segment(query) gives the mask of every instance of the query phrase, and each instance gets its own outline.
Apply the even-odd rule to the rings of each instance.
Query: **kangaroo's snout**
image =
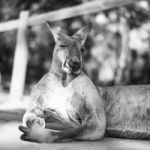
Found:
[[[82,63],[78,57],[76,56],[69,58],[65,61],[63,69],[67,72],[72,74],[76,74],[76,75],[80,73],[82,64],[80,63]]]
[[[74,71],[78,71],[81,67],[81,62],[76,56],[68,60],[68,66]]]

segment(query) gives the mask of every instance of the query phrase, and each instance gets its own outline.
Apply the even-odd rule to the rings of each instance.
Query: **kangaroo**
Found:
[[[47,22],[48,27],[53,35],[55,41],[55,45],[53,53],[52,63],[50,71],[39,81],[32,91],[31,96],[31,103],[24,116],[23,117],[23,125],[18,128],[24,133],[21,137],[21,139],[29,141],[42,142],[53,142],[65,140],[96,140],[100,139],[104,136],[106,124],[106,120],[103,101],[102,98],[97,89],[92,82],[84,73],[81,69],[82,67],[82,57],[84,49],[84,44],[87,37],[93,25],[89,25],[81,29],[72,36],[69,36],[63,33],[59,27],[51,27],[49,22]]]
[[[139,139],[150,139],[150,107],[149,102],[150,92],[150,86],[126,86],[122,87],[118,86],[114,87],[97,88],[82,70],[82,60],[85,41],[93,25],[89,25],[81,29],[72,36],[69,36],[63,33],[59,27],[52,27],[49,22],[47,22],[48,28],[54,37],[55,43],[51,68],[49,72],[40,80],[31,92],[31,103],[23,117],[23,124],[18,128],[24,133],[21,137],[22,140],[43,143],[59,142],[63,141],[78,140],[82,140],[93,141],[102,139],[105,136]]]

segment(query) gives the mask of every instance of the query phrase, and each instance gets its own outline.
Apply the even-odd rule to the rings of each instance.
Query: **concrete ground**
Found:
[[[33,143],[29,142],[21,141],[19,137],[20,137],[21,133],[18,129],[18,127],[20,123],[18,122],[6,122],[4,123],[0,123],[0,150],[150,150],[150,142],[148,141],[143,141],[129,140],[113,138],[105,138],[101,141],[93,142],[71,142],[61,143],[43,144]]]
[[[34,143],[22,141],[20,139],[21,132],[18,129],[18,127],[21,123],[22,117],[25,111],[26,103],[25,105],[23,100],[21,103],[17,103],[17,105],[16,105],[13,100],[13,103],[6,103],[5,99],[6,100],[8,99],[8,95],[6,94],[4,95],[0,94],[0,150],[150,150],[150,141],[129,140],[113,138],[104,138],[103,140],[94,142],[70,142],[62,143],[42,144]],[[28,100],[24,101],[27,102],[27,101]]]

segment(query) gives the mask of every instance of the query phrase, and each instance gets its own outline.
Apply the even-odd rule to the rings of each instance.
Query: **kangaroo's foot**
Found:
[[[39,143],[44,141],[47,140],[43,138],[42,133],[44,134],[44,128],[40,126],[42,125],[40,124],[36,121],[31,120],[33,121],[28,120],[27,125],[27,127],[21,126],[23,125],[19,126],[19,130],[23,132],[23,133],[20,138],[25,141],[37,142]],[[40,141],[39,139],[40,137]]]
[[[80,127],[72,128],[73,129],[63,130],[58,132],[43,128],[37,123],[35,121],[35,123],[28,126],[29,127],[19,126],[19,130],[23,132],[23,135],[21,137],[22,140],[27,141],[42,143],[48,143],[59,142],[65,140],[73,139],[76,135],[80,134],[85,128],[85,125],[81,125]]]
[[[19,130],[23,132],[23,135],[21,137],[22,140],[27,141],[42,143],[46,143],[59,142],[66,140],[77,139],[79,139],[75,137],[81,134],[82,131],[83,133],[87,126],[87,119],[90,117],[86,117],[86,118],[82,125],[74,127],[73,127],[70,129],[63,130],[57,131],[52,130],[44,128],[43,128],[36,122],[28,122],[28,127],[20,126],[19,125]],[[84,139],[83,137],[83,139],[81,138],[83,141]]]
[[[44,118],[38,117],[33,113],[26,113],[23,118],[23,123],[20,127],[19,125],[19,130],[23,132],[23,135],[21,137],[22,140],[29,141],[35,141],[31,138],[30,138],[33,133],[31,131],[33,130],[34,133],[38,128],[44,128],[45,126],[45,122]]]

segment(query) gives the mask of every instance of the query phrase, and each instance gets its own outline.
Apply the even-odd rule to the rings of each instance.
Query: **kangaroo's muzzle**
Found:
[[[64,66],[66,69],[64,70],[68,69],[69,71],[69,73],[76,74],[76,75],[80,73],[81,67],[81,62],[78,58],[78,57],[75,56],[75,57],[70,58],[66,60]]]
[[[76,57],[73,58],[68,61],[68,63],[69,67],[74,71],[78,71],[80,69],[81,65],[81,64],[78,58]]]

